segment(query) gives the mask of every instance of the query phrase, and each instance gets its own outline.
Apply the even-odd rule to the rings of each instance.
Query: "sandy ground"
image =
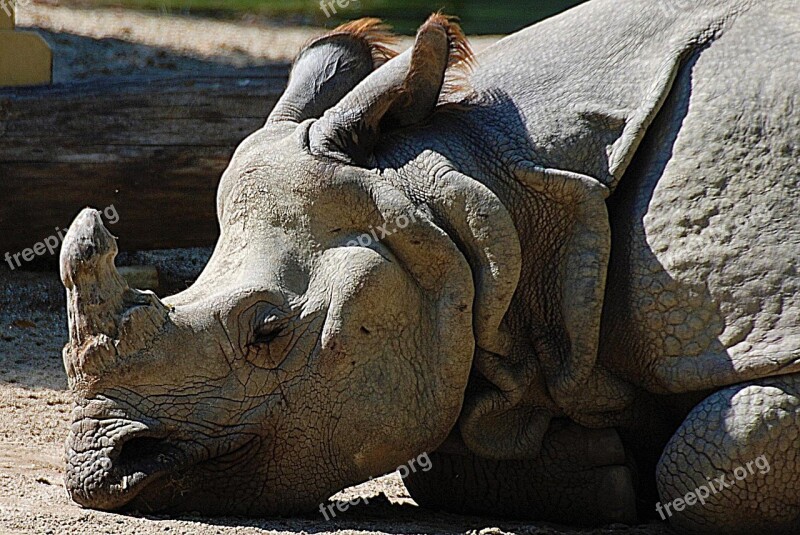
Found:
[[[368,505],[360,504],[328,522],[319,515],[287,519],[209,518],[194,515],[177,518],[110,514],[82,509],[69,500],[63,487],[62,451],[72,408],[59,353],[67,338],[64,293],[53,267],[37,271],[9,270],[0,264],[0,533],[75,534],[138,533],[224,534],[235,533],[374,533],[397,534],[428,533],[467,533],[479,535],[510,533],[525,535],[580,532],[549,525],[455,516],[419,509],[408,496],[396,473],[344,492],[336,497],[373,496]],[[322,29],[274,27],[112,10],[87,10],[27,4],[18,15],[18,25],[39,30],[55,50],[54,81],[145,73],[163,75],[257,66],[288,61],[308,39],[321,33]],[[205,249],[165,252],[146,252],[123,255],[121,263],[158,265],[163,283],[161,293],[179,290],[193,280],[210,252]],[[631,527],[616,525],[589,533],[667,534],[661,525]],[[490,37],[474,40],[476,50],[496,40]]]

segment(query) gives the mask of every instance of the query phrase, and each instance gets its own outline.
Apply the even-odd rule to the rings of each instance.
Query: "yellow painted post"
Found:
[[[41,36],[33,32],[23,31],[15,31],[15,10],[20,3],[27,0],[0,0],[0,87],[46,84],[52,82],[52,53],[48,45]]]

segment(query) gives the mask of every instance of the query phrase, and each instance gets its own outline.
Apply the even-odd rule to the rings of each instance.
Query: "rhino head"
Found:
[[[69,341],[64,351],[65,368],[77,401],[68,441],[66,486],[75,502],[98,509],[185,510],[237,514],[286,514],[311,509],[340,489],[388,471],[423,451],[432,451],[444,441],[459,418],[475,349],[474,318],[475,281],[466,256],[430,214],[367,165],[380,128],[415,125],[430,115],[438,104],[446,74],[469,56],[463,37],[454,22],[438,14],[421,27],[412,50],[391,58],[384,29],[374,18],[353,22],[313,42],[302,51],[293,68],[289,85],[264,127],[247,138],[236,151],[219,185],[217,205],[221,234],[208,265],[191,288],[162,300],[152,293],[130,289],[113,266],[117,246],[95,210],[86,209],[74,220],[61,252],[61,273],[68,295]],[[469,221],[453,221],[453,228],[469,227]]]

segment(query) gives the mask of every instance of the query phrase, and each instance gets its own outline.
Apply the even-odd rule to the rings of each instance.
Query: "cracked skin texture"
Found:
[[[583,524],[635,520],[637,503],[652,516],[652,503],[682,496],[702,481],[769,452],[772,471],[743,480],[733,492],[673,514],[671,524],[686,532],[794,530],[800,498],[794,487],[798,340],[798,138],[797,94],[798,6],[788,0],[703,2],[682,10],[663,10],[654,2],[595,0],[507,38],[480,54],[471,73],[463,69],[472,56],[454,22],[436,14],[422,26],[412,49],[394,58],[386,31],[374,20],[357,21],[311,43],[296,60],[287,90],[264,127],[240,144],[217,193],[221,238],[205,271],[190,289],[163,300],[128,288],[112,267],[116,247],[94,211],[84,211],[72,226],[62,251],[62,277],[68,290],[71,331],[64,362],[79,402],[68,446],[67,486],[75,500],[90,507],[269,515],[309,510],[341,488],[393,468],[423,451],[432,451],[434,470],[409,475],[408,488],[421,505]],[[404,216],[408,227],[365,246],[354,238]]]
[[[793,19],[775,5],[759,6],[684,65],[666,105],[627,175],[612,209],[632,217],[613,218],[615,245],[622,254],[615,256],[610,271],[609,290],[628,297],[611,301],[612,313],[605,331],[608,359],[638,383],[658,392],[682,392],[720,386],[749,379],[798,371],[799,346],[800,284],[797,275],[799,238],[796,211],[799,200],[797,165],[800,154],[797,139],[800,117],[791,111],[796,104],[797,82],[784,60],[799,42],[790,30]],[[737,75],[755,63],[770,75],[763,77]],[[767,41],[764,35],[773,24],[789,26]],[[637,334],[625,334],[621,324]]]

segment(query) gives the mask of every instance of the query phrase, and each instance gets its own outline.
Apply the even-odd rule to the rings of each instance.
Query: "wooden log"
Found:
[[[247,70],[219,76],[187,78],[131,78],[59,84],[47,87],[0,89],[0,254],[19,252],[63,231],[83,207],[112,208],[119,220],[108,227],[118,237],[120,250],[132,250],[213,245],[218,235],[215,200],[216,186],[235,148],[247,135],[260,128],[286,85],[289,66],[281,65],[267,70]]]

